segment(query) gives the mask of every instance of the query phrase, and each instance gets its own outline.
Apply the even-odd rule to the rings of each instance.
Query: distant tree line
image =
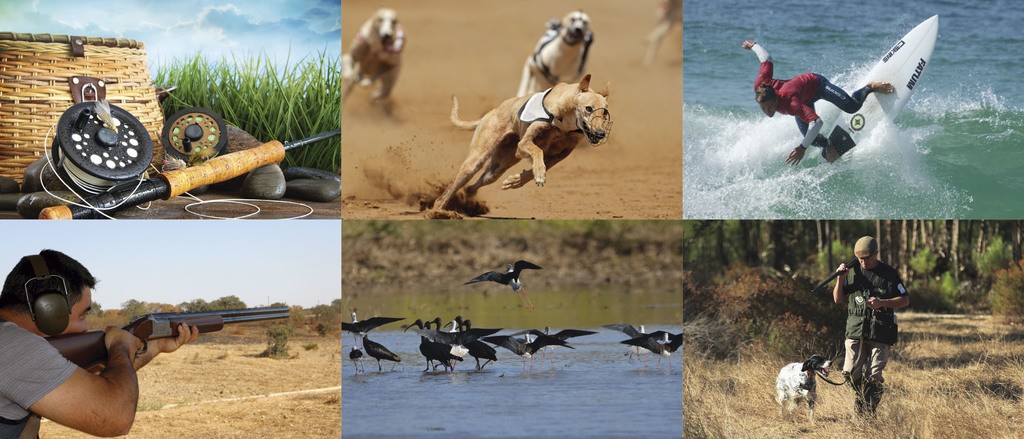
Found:
[[[853,258],[853,243],[864,234],[874,236],[880,244],[880,259],[898,270],[912,292],[918,292],[919,302],[936,311],[1002,311],[991,307],[1007,306],[1024,308],[1024,304],[1000,303],[999,295],[1024,295],[1015,285],[1021,283],[1022,237],[1020,220],[873,220],[851,221],[807,220],[803,221],[684,221],[684,268],[695,282],[706,281],[731,268],[740,266],[766,268],[796,279],[819,280],[831,274],[838,265]]]
[[[132,318],[146,314],[157,313],[201,312],[242,309],[251,308],[247,304],[235,295],[229,295],[208,302],[202,298],[173,305],[153,302],[147,302],[131,299],[122,303],[121,308],[116,315],[109,310],[104,310],[99,303],[93,303],[93,311],[96,316],[102,319],[102,325],[125,323]],[[341,298],[333,300],[330,304],[322,304],[307,308],[299,306],[291,306],[291,316],[286,325],[291,328],[303,327],[307,325],[321,336],[340,333],[342,317]],[[286,303],[278,302],[267,306],[272,307],[290,307]]]
[[[1021,267],[1021,221],[917,220],[880,220],[848,221],[807,220],[803,221],[684,221],[684,321],[687,328],[686,348],[718,358],[736,357],[747,349],[761,349],[786,359],[812,352],[829,352],[845,334],[846,304],[834,304],[831,285],[812,295],[812,287],[833,273],[838,265],[853,258],[853,244],[863,235],[875,236],[880,246],[880,259],[899,271],[911,295],[910,311],[991,314],[999,321],[1024,324],[1024,271]]]

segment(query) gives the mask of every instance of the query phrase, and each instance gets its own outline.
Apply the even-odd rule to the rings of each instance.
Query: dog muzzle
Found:
[[[611,128],[613,123],[609,111],[605,108],[599,108],[588,111],[584,110],[577,110],[577,128],[585,134],[589,142],[595,147],[605,143],[610,135]]]

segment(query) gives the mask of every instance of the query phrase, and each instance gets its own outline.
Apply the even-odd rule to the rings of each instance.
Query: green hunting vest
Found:
[[[867,307],[867,298],[876,297],[882,299],[890,299],[906,294],[898,273],[891,267],[879,261],[875,268],[870,270],[863,268],[859,265],[854,266],[847,277],[843,290],[848,299],[848,315],[846,333],[846,339],[859,339],[863,336],[867,340],[893,345],[897,342],[898,330],[895,314],[893,308],[881,308],[877,310],[872,310]]]

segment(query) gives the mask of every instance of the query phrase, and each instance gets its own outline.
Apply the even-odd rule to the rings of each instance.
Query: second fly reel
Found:
[[[227,128],[223,119],[213,111],[205,108],[192,107],[183,109],[168,118],[162,131],[161,140],[167,154],[174,158],[185,162],[190,166],[207,161],[223,151],[227,144]]]

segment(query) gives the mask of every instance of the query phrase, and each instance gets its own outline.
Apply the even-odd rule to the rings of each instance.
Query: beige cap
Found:
[[[859,239],[855,244],[854,251],[855,255],[860,256],[866,256],[872,254],[877,253],[878,249],[878,245],[876,240],[870,236],[864,236]]]

